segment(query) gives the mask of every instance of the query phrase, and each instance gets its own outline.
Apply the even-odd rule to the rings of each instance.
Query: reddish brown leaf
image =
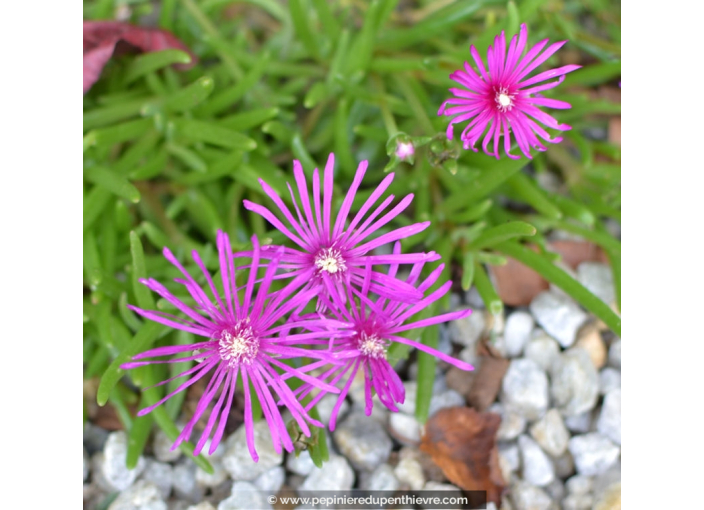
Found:
[[[617,117],[612,117],[609,119],[608,130],[608,138],[609,142],[613,143],[620,146],[621,144],[621,116]]]
[[[499,296],[506,305],[513,306],[527,306],[537,294],[549,288],[548,282],[542,278],[539,274],[516,260],[509,258],[507,264],[500,266],[490,266],[490,269],[496,283],[496,289]]]
[[[187,52],[191,56],[192,62],[186,65],[180,64],[174,67],[181,69],[187,69],[196,64],[197,58],[186,45],[168,31],[141,27],[125,23],[113,21],[83,21],[83,93],[85,94],[99,78],[102,70],[111,57],[127,53],[152,52],[168,49],[177,49]]]
[[[509,362],[507,359],[488,356],[484,356],[473,381],[468,397],[469,404],[481,412],[490,406],[494,401],[500,389],[503,377],[509,366]]]
[[[512,306],[527,306],[537,294],[549,288],[549,284],[545,279],[532,269],[513,259],[509,258],[508,263],[502,266],[489,266],[496,283],[496,289],[499,296],[505,304]],[[573,269],[583,262],[588,261],[596,261],[608,264],[608,260],[602,249],[593,243],[582,241],[560,240],[549,242],[549,250],[561,254],[563,262]],[[538,251],[536,247],[531,247],[534,251]]]
[[[453,407],[442,409],[433,415],[427,422],[420,449],[429,454],[451,482],[464,490],[483,490],[487,492],[487,500],[499,504],[505,483],[501,475],[496,444],[496,432],[500,424],[501,419],[499,415],[491,413],[479,413],[473,409],[465,407]]]
[[[576,269],[582,262],[589,261],[608,263],[608,259],[602,249],[598,246],[590,242],[582,241],[559,240],[550,242],[549,246],[551,250],[560,254],[564,262],[573,269]]]

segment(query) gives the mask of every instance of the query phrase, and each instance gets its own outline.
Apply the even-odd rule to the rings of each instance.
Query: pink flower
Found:
[[[530,160],[530,146],[539,151],[547,150],[538,137],[547,142],[556,143],[562,141],[561,137],[552,138],[539,123],[549,128],[563,131],[571,129],[569,125],[559,123],[551,116],[538,108],[571,109],[570,103],[544,97],[537,93],[553,88],[564,80],[564,75],[581,67],[577,65],[568,65],[540,73],[532,77],[527,76],[557,51],[566,41],[554,43],[541,53],[549,40],[543,40],[532,48],[521,58],[527,42],[527,27],[522,23],[519,35],[512,37],[507,54],[505,32],[495,38],[494,46],[488,46],[488,72],[475,46],[470,47],[471,54],[478,69],[478,73],[465,61],[464,70],[457,70],[449,76],[464,88],[449,88],[454,97],[442,103],[438,115],[454,116],[446,132],[448,140],[453,138],[453,124],[470,120],[460,136],[465,149],[477,150],[474,146],[483,136],[482,149],[486,154],[499,158],[499,139],[503,135],[504,151],[509,158],[517,159],[521,156],[511,154],[511,131],[521,151]],[[555,82],[541,83],[557,77]],[[493,148],[488,148],[493,139]]]
[[[288,186],[295,212],[295,216],[275,191],[263,180],[259,180],[264,191],[272,200],[283,217],[283,221],[264,206],[244,200],[245,208],[262,216],[296,245],[297,249],[285,248],[280,260],[280,268],[290,270],[282,277],[303,277],[307,282],[303,290],[313,288],[336,289],[342,296],[346,295],[345,288],[351,285],[361,286],[364,275],[364,267],[368,264],[412,264],[417,262],[438,260],[439,256],[435,252],[385,255],[374,255],[368,254],[376,248],[421,232],[430,225],[428,221],[397,228],[377,237],[371,237],[409,206],[413,198],[413,193],[408,195],[389,211],[385,211],[394,199],[393,195],[387,196],[380,205],[373,207],[393,181],[394,173],[387,175],[348,223],[348,219],[355,196],[367,169],[367,162],[363,161],[359,166],[339,211],[335,217],[332,210],[334,154],[330,155],[325,167],[322,189],[318,168],[313,171],[312,195],[313,209],[303,169],[299,161],[294,161],[293,170],[300,201],[295,196],[292,187]],[[399,297],[409,301],[417,301],[421,296],[412,286],[374,270],[371,275],[371,291],[381,295]],[[267,259],[276,248],[262,246],[262,257]],[[246,252],[239,255],[249,256]]]
[[[193,251],[193,259],[200,269],[214,301],[166,247],[163,254],[186,278],[175,280],[183,285],[196,302],[196,306],[187,305],[154,279],[141,280],[143,284],[160,295],[184,314],[186,319],[163,312],[145,310],[132,306],[128,307],[150,320],[203,337],[203,341],[194,344],[158,347],[134,356],[133,361],[122,365],[123,370],[150,364],[199,361],[195,366],[170,379],[157,384],[162,385],[181,377],[189,377],[178,388],[155,404],[140,411],[139,416],[148,413],[174,395],[186,389],[209,373],[214,372],[193,414],[171,449],[189,438],[195,425],[212,401],[216,403],[194,452],[195,456],[202,450],[211,434],[214,434],[208,453],[213,453],[221,440],[232,403],[238,378],[244,383],[244,422],[248,447],[254,461],[259,460],[255,449],[250,383],[259,398],[265,419],[270,429],[275,450],[281,454],[281,445],[289,452],[294,448],[285,423],[277,406],[277,399],[287,407],[303,432],[310,437],[309,424],[322,426],[321,422],[311,419],[285,382],[285,378],[295,377],[325,391],[338,392],[335,388],[304,373],[334,361],[325,351],[303,348],[335,330],[326,319],[290,319],[291,312],[306,305],[316,294],[315,290],[303,292],[299,289],[306,281],[302,278],[294,279],[279,291],[269,293],[281,252],[275,254],[261,282],[255,290],[261,250],[256,237],[252,238],[253,245],[251,269],[244,289],[238,289],[235,282],[235,267],[228,235],[218,231],[217,242],[224,297],[219,291],[197,252]],[[319,360],[295,369],[281,360],[306,357]],[[289,334],[294,328],[321,329],[314,334]],[[186,354],[180,358],[140,361],[174,354]],[[284,319],[289,319],[287,323],[279,324]]]
[[[364,377],[365,393],[365,412],[369,417],[373,407],[372,392],[376,392],[382,404],[392,411],[398,411],[397,403],[404,403],[405,391],[401,380],[387,360],[387,349],[395,342],[406,344],[434,356],[463,370],[473,370],[472,365],[453,358],[435,349],[404,337],[404,332],[466,317],[470,314],[471,310],[461,310],[410,322],[406,321],[443,296],[450,290],[451,282],[447,282],[417,303],[408,303],[396,298],[387,298],[380,296],[373,300],[368,296],[371,270],[368,265],[365,278],[361,291],[353,288],[349,289],[346,299],[334,292],[326,307],[331,318],[336,319],[335,324],[337,331],[329,345],[339,363],[332,366],[320,375],[320,379],[334,385],[339,384],[342,389],[331,414],[329,425],[330,431],[335,429],[338,412],[349,391],[356,374],[361,371]],[[436,282],[444,267],[443,263],[424,280],[418,281],[425,262],[421,262],[413,265],[406,282],[424,293]],[[301,400],[317,388],[308,383],[296,390]],[[306,405],[307,410],[314,405],[326,394],[323,389]],[[389,269],[389,277],[395,278],[399,265],[393,263]],[[395,243],[394,254],[400,253],[400,243]],[[312,324],[319,331],[324,332],[324,326]],[[322,300],[327,301],[327,297],[321,295]]]
[[[397,148],[395,154],[399,159],[404,160],[414,155],[414,148],[413,143],[409,141],[410,142],[397,142]]]

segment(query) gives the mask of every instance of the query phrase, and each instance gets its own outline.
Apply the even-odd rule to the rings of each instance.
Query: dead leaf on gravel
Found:
[[[510,362],[507,359],[498,357],[484,356],[473,380],[473,383],[468,395],[468,400],[471,406],[482,412],[490,406],[494,401],[500,389],[503,377],[507,370]]]
[[[590,261],[597,262],[608,263],[608,258],[602,249],[593,243],[585,241],[559,240],[549,242],[549,246],[551,250],[558,253],[562,256],[562,260],[574,270],[583,262]]]
[[[496,289],[499,296],[506,305],[513,306],[527,306],[537,294],[549,288],[549,283],[533,270],[512,258],[508,258],[507,264],[500,266],[490,266],[490,270],[496,283]]]
[[[608,130],[608,141],[612,143],[621,146],[621,117],[612,117],[609,119]]]
[[[442,408],[427,421],[420,449],[424,452],[428,453],[452,483],[467,491],[487,491],[487,500],[499,504],[505,483],[501,475],[496,444],[496,433],[501,421],[500,415],[490,413],[480,413],[473,409],[465,407]]]
[[[510,306],[527,306],[541,292],[549,288],[549,282],[532,269],[513,259],[509,258],[507,264],[500,266],[489,266],[496,285],[497,293],[504,303]],[[549,249],[561,255],[562,261],[573,269],[583,262],[588,261],[596,261],[608,264],[608,260],[602,249],[596,245],[586,241],[556,240],[549,243]],[[531,247],[534,251],[538,251],[536,247]]]

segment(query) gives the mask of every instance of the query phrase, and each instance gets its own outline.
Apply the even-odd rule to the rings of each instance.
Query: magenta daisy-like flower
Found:
[[[281,220],[266,207],[245,200],[244,204],[247,209],[261,215],[295,244],[299,249],[285,248],[281,259],[280,267],[289,270],[286,277],[301,277],[308,281],[306,288],[326,286],[330,289],[335,288],[345,297],[345,286],[362,284],[365,266],[369,264],[411,264],[416,262],[437,260],[439,256],[433,252],[427,253],[380,255],[369,255],[371,251],[381,246],[415,234],[427,228],[430,222],[424,222],[398,228],[375,238],[370,238],[408,207],[414,196],[410,193],[394,207],[384,213],[394,199],[393,194],[386,197],[380,205],[373,209],[375,204],[392,182],[394,174],[389,174],[378,186],[348,223],[348,219],[354,198],[367,169],[367,161],[360,163],[352,183],[337,215],[333,217],[332,209],[334,154],[330,154],[325,168],[321,198],[321,184],[318,169],[313,172],[312,194],[313,210],[303,169],[299,161],[294,161],[294,172],[301,208],[291,186],[287,184],[295,211],[295,216],[274,190],[263,180],[259,180],[264,191],[273,201],[285,219]],[[383,273],[372,272],[370,289],[379,295],[392,296],[416,302],[421,297],[414,288]],[[262,247],[262,257],[266,257],[277,247]]]
[[[172,449],[189,438],[195,425],[214,400],[215,405],[194,451],[196,455],[203,449],[209,437],[213,435],[209,453],[213,453],[221,440],[234,395],[237,380],[241,380],[245,400],[244,419],[248,447],[253,460],[259,460],[254,445],[251,386],[257,394],[277,452],[293,450],[293,444],[277,405],[277,400],[288,408],[304,434],[310,436],[309,424],[323,426],[308,416],[283,378],[294,377],[325,391],[339,390],[304,373],[330,362],[330,355],[324,351],[303,348],[310,339],[325,337],[327,319],[295,319],[281,324],[281,319],[289,319],[290,312],[303,306],[315,296],[316,290],[300,291],[305,278],[295,278],[279,291],[268,293],[278,265],[279,252],[274,254],[261,281],[257,285],[257,271],[260,259],[260,249],[257,239],[253,237],[252,261],[246,285],[241,290],[236,287],[234,261],[228,235],[218,231],[217,244],[224,297],[216,288],[214,281],[197,253],[193,252],[193,259],[201,270],[211,297],[166,248],[163,255],[184,274],[185,279],[175,280],[184,286],[197,306],[189,306],[152,278],[140,281],[180,310],[186,318],[159,311],[150,311],[128,306],[147,319],[203,337],[203,341],[194,344],[158,347],[134,356],[133,361],[122,365],[124,369],[157,363],[169,363],[194,360],[200,363],[159,385],[181,377],[189,378],[154,405],[141,410],[138,414],[142,416],[209,374],[211,378],[191,418],[177,439]],[[283,360],[301,357],[319,360],[297,369],[284,364]],[[317,329],[316,333],[289,333],[296,328]],[[160,360],[151,359],[176,354],[187,354],[179,358]]]
[[[393,342],[399,342],[419,349],[464,370],[473,370],[472,366],[425,345],[402,336],[404,332],[466,317],[470,314],[471,310],[461,310],[411,322],[405,322],[410,318],[446,294],[452,285],[449,281],[418,302],[411,304],[398,299],[380,296],[373,300],[368,296],[371,271],[367,267],[367,272],[361,291],[353,288],[349,289],[347,299],[343,300],[337,292],[333,292],[327,305],[328,313],[337,319],[339,328],[329,345],[336,358],[341,362],[321,374],[320,379],[335,386],[345,379],[344,386],[333,409],[329,424],[329,429],[334,431],[338,412],[358,371],[364,373],[365,385],[365,414],[370,415],[373,407],[372,390],[376,392],[381,402],[392,411],[398,411],[396,404],[405,402],[405,391],[401,380],[387,360],[387,350]],[[418,283],[424,262],[415,263],[406,282],[424,293],[436,282],[444,267],[443,263],[423,281]],[[299,397],[304,398],[316,388],[312,384],[307,384],[296,390]],[[324,396],[325,391],[321,391],[305,406],[308,410]],[[389,267],[389,277],[395,277],[399,266],[395,263]],[[395,243],[394,254],[400,253],[400,243]],[[319,298],[327,301],[327,296]],[[319,323],[313,326],[319,328]]]
[[[465,149],[471,149],[477,152],[475,145],[483,136],[482,149],[486,154],[499,158],[500,137],[503,136],[504,151],[509,158],[517,159],[521,156],[511,154],[511,132],[523,154],[531,160],[530,147],[540,151],[547,150],[540,139],[552,143],[561,142],[561,137],[553,138],[540,124],[550,128],[563,131],[571,129],[568,125],[558,123],[553,117],[542,111],[540,107],[567,109],[572,105],[563,101],[543,97],[538,93],[555,87],[564,80],[564,75],[581,67],[577,65],[568,65],[543,72],[529,78],[529,74],[556,52],[566,41],[554,43],[543,52],[548,40],[541,41],[522,56],[527,42],[527,27],[522,23],[519,35],[512,37],[507,53],[504,31],[495,38],[494,46],[489,46],[487,55],[488,65],[487,71],[476,48],[472,44],[470,51],[477,68],[478,73],[465,61],[464,70],[457,70],[449,76],[464,88],[449,88],[454,97],[442,103],[437,115],[453,116],[447,131],[447,139],[453,139],[453,124],[469,121],[460,136]],[[559,79],[546,83],[542,83],[553,78]]]

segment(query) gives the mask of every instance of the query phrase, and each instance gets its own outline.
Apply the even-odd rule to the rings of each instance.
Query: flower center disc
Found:
[[[315,266],[320,271],[324,271],[330,274],[335,274],[343,272],[347,269],[344,259],[341,254],[340,251],[334,248],[324,248],[319,251],[315,258]]]
[[[377,359],[381,358],[386,360],[386,346],[384,341],[375,335],[368,336],[364,333],[361,333],[358,342],[358,349],[361,354]]]
[[[495,100],[497,107],[500,112],[510,111],[513,107],[514,101],[514,94],[509,94],[507,89],[502,87],[496,91]]]
[[[248,320],[239,323],[234,327],[222,331],[219,338],[218,352],[222,360],[227,362],[232,367],[242,364],[250,365],[258,353],[259,341],[248,324]]]

